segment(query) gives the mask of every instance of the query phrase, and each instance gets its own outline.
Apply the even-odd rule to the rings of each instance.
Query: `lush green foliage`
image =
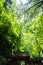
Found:
[[[12,53],[19,50],[18,46],[17,46],[19,42],[19,34],[18,36],[19,31],[17,30],[21,30],[18,28],[20,28],[16,22],[17,17],[15,17],[15,15],[14,11],[10,8],[9,7],[6,11],[6,8],[2,7],[4,6],[4,1],[2,0],[0,2],[1,6],[0,4],[0,58],[4,58],[6,59],[10,57],[12,54]],[[18,31],[18,32],[17,33],[17,31]],[[13,50],[14,48],[14,51]],[[3,60],[4,59],[2,59],[2,60]]]
[[[39,13],[40,7],[38,8],[37,6],[32,9],[25,14],[24,19],[23,21],[22,18],[19,17],[21,19],[16,18],[18,17],[15,13],[14,8],[15,5],[10,5],[10,7],[8,6],[7,10],[4,6],[4,4],[5,0],[0,0],[0,61],[7,61],[8,58],[15,52],[29,52],[30,53],[30,57],[43,57],[43,14],[41,14],[42,10],[41,9],[41,13],[40,11]],[[28,18],[28,22],[27,20]]]

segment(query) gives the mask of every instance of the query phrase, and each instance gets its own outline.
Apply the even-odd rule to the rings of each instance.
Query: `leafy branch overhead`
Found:
[[[41,0],[37,1],[39,0],[34,1],[36,0],[30,0],[29,4],[23,5],[23,2],[21,7],[21,2],[19,2],[20,4],[20,6],[17,6],[16,4],[16,0],[15,1],[13,0],[14,1],[9,0],[9,2],[6,0],[0,0],[0,61],[3,62],[7,62],[8,58],[12,57],[10,56],[14,54],[14,52],[29,52],[31,58],[32,57],[43,57],[43,0],[39,1]],[[9,3],[10,2],[12,3]]]

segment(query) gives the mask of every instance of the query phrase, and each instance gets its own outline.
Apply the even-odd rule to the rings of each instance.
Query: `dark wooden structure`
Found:
[[[12,54],[12,56],[8,61],[7,65],[19,65],[19,61],[23,61],[26,62],[29,58],[30,57],[28,52],[21,52],[19,53],[15,52],[13,56]]]
[[[25,65],[29,65],[27,64],[31,65],[29,64],[34,65],[36,65],[34,64],[39,65],[43,65],[43,58],[30,58],[29,53],[28,52],[24,53],[26,52],[22,52],[20,53],[14,53],[14,55],[12,55],[12,56],[8,61],[7,65],[19,65],[19,61],[24,61],[25,63]]]
[[[30,58],[25,62],[26,64],[25,65],[29,64],[34,65],[43,65],[43,58]]]

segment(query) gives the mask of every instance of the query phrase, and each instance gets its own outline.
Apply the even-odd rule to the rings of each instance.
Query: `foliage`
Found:
[[[0,0],[0,61],[4,62],[3,61],[7,61],[10,56],[12,55],[14,52],[29,52],[30,53],[30,57],[43,57],[43,13],[42,13],[42,9],[41,6],[38,7],[38,6],[35,6],[35,7],[29,10],[28,10],[28,12],[25,13],[25,14],[22,13],[22,10],[20,10],[20,13],[24,14],[20,16],[19,14],[17,15],[16,14],[14,10],[15,7],[15,4],[14,3],[11,5],[8,4],[8,7],[6,8],[6,7],[4,7],[5,0]],[[19,19],[17,18],[18,17],[18,15],[20,16]],[[33,4],[36,2],[33,2],[33,0],[32,1]],[[22,18],[21,16],[23,16]],[[23,17],[25,18],[23,19]],[[41,12],[40,9],[41,9]],[[10,6],[10,7],[9,7]],[[17,11],[18,11],[18,10]],[[42,14],[41,13],[42,13]],[[33,15],[34,14],[34,15]],[[25,15],[25,16],[24,16]]]
[[[5,7],[4,9],[4,2],[5,1],[1,0],[0,5],[1,3],[0,10],[0,61],[2,57],[3,58],[6,59],[7,62],[7,58],[8,58],[12,55],[13,51],[12,52],[14,46],[14,53],[16,49],[17,52],[15,45],[16,46],[17,45],[19,38],[19,36],[17,32],[15,32],[19,30],[17,30],[19,27],[16,22],[17,17],[14,16],[16,16],[14,12],[11,8],[8,8],[7,11]],[[2,61],[6,61],[4,60],[2,59]],[[17,26],[17,27],[16,28],[16,26]]]
[[[33,35],[33,40],[35,40],[35,42],[33,44],[35,45],[35,47],[33,46],[33,49],[35,49],[35,51],[32,51],[38,54],[39,57],[43,56],[43,22],[42,21],[43,21],[43,14],[38,15],[34,20],[31,26],[30,26],[30,29]],[[36,51],[36,52],[35,51]],[[34,54],[33,55],[34,55]]]

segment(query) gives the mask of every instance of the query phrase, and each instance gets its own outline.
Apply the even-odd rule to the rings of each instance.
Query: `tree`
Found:
[[[38,4],[36,6],[37,1],[32,0],[32,1],[29,2],[29,4],[32,3],[36,5],[34,7],[33,4],[31,8],[30,6],[29,10],[28,7],[28,5],[26,9],[21,10],[21,7],[19,11],[20,13],[21,14],[17,14],[14,12],[19,10],[14,9],[17,7],[13,4],[9,5],[8,6],[7,10],[4,6],[5,0],[1,0],[0,3],[0,61],[7,61],[8,58],[15,52],[29,52],[30,53],[30,57],[38,57],[40,54],[40,58],[42,56],[43,58],[43,52],[42,54],[43,50],[43,31],[42,33],[43,29],[43,21],[42,23],[43,19],[43,15],[42,10],[43,12],[42,5],[43,5],[42,2],[40,4],[38,0]],[[27,8],[28,9],[28,10],[27,12]],[[40,31],[41,28],[41,33]]]
[[[7,61],[8,59],[12,55],[13,51],[12,51],[14,46],[14,52],[15,52],[15,48],[16,48],[18,41],[20,40],[18,38],[19,38],[19,36],[18,33],[16,32],[16,30],[19,31],[17,30],[19,28],[16,21],[17,17],[15,17],[17,15],[14,13],[14,10],[12,10],[13,8],[12,7],[8,8],[7,10],[4,8],[4,6],[3,6],[5,1],[1,0],[1,2],[0,2],[0,61]],[[1,59],[2,57],[3,59]],[[17,27],[16,26],[17,26]],[[17,40],[18,40],[18,41]],[[17,50],[16,51],[17,51]],[[4,60],[3,60],[4,59]]]
[[[20,12],[21,12],[20,15],[18,14],[18,17],[20,21],[22,17],[24,15],[24,19],[23,19],[23,22],[21,21],[23,25],[22,25],[22,37],[21,38],[22,39],[21,43],[22,43],[22,45],[20,49],[23,51],[28,51],[30,53],[30,56],[32,56],[32,57],[39,57],[40,54],[40,58],[42,56],[42,53],[41,53],[42,51],[41,51],[42,50],[41,47],[42,45],[40,46],[40,43],[39,40],[37,40],[37,38],[39,39],[37,34],[36,34],[37,31],[39,31],[40,28],[39,22],[41,17],[41,18],[42,21],[41,14],[43,14],[43,7],[42,8],[43,4],[42,5],[43,1],[41,0],[41,1],[40,0],[39,1],[37,0],[35,1],[35,0],[31,0],[31,2],[29,3],[29,5],[28,4],[26,6],[24,4],[25,8],[23,7],[25,9],[22,9]],[[35,29],[35,33],[33,32],[33,29],[35,28],[35,25],[39,25],[39,28],[37,28]],[[43,33],[38,32],[39,36]],[[38,23],[37,24],[35,24],[36,23],[36,19]],[[34,26],[32,29],[32,26]],[[39,20],[37,18],[39,18]],[[41,28],[42,30],[43,28]],[[42,41],[42,39],[40,39]],[[30,4],[32,4],[30,5]],[[26,6],[28,6],[26,7]],[[23,13],[21,14],[21,13]],[[38,30],[36,31],[36,30]],[[39,52],[40,51],[40,53]],[[30,6],[30,7],[29,6]],[[43,16],[43,15],[42,15]],[[40,18],[39,18],[40,17]],[[34,22],[34,23],[33,22]],[[40,23],[41,24],[41,23]],[[31,29],[30,29],[31,28]]]

